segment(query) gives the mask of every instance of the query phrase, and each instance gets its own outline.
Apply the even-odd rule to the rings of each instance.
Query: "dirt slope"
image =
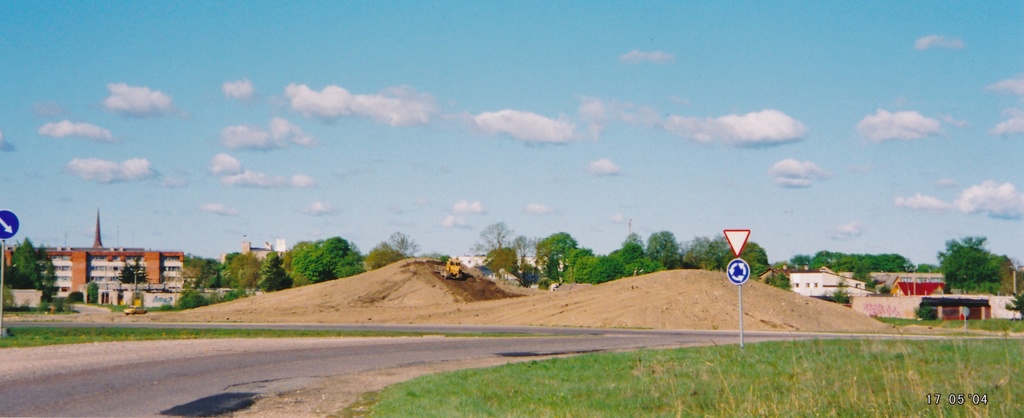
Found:
[[[534,325],[600,327],[629,327],[675,329],[738,329],[737,290],[721,273],[690,270],[676,270],[629,278],[570,292],[538,292],[523,296],[484,279],[472,278],[463,282],[442,280],[436,273],[436,264],[425,259],[402,262],[354,277],[249,298],[186,312],[154,315],[152,320],[333,323],[426,323]],[[744,329],[754,330],[841,331],[881,332],[891,328],[862,314],[838,305],[809,298],[751,281],[744,286]]]

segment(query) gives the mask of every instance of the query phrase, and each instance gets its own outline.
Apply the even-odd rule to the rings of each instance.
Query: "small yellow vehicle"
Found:
[[[445,266],[441,270],[441,274],[444,279],[453,279],[458,280],[462,278],[462,265],[461,261],[457,258],[451,258],[447,260]]]
[[[147,313],[146,309],[140,306],[132,306],[134,307],[129,307],[124,310],[124,314],[127,315],[138,315],[145,314]]]

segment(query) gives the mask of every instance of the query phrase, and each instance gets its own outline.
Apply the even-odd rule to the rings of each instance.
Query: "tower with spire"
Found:
[[[101,238],[100,220],[99,209],[97,209],[96,223],[95,230],[94,242],[92,246],[94,248],[102,248],[103,246]]]

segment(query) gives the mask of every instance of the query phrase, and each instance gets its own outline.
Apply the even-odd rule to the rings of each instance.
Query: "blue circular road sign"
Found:
[[[743,260],[738,258],[733,260],[728,264],[727,271],[727,275],[730,282],[736,285],[742,285],[749,279],[750,273],[750,266]]]
[[[0,210],[0,239],[7,239],[13,237],[17,232],[19,228],[19,221],[16,215],[12,212],[8,210]]]

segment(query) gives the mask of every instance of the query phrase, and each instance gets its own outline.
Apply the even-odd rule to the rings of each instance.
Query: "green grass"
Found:
[[[985,320],[968,320],[968,330],[980,330],[996,332],[1020,333],[1024,332],[1024,321],[1018,321],[1006,319],[989,319]],[[910,325],[915,325],[943,329],[947,329],[953,332],[963,330],[964,324],[963,320],[932,320],[926,321],[913,319],[891,318],[876,318],[882,322],[902,327]]]
[[[387,337],[439,335],[435,333],[359,331],[281,330],[251,329],[176,329],[138,328],[114,328],[98,327],[94,328],[50,327],[16,327],[8,329],[10,337],[0,338],[0,348],[21,347],[117,341],[136,341],[178,339],[241,338],[284,338],[307,337]],[[487,334],[448,334],[446,336],[472,337],[483,336],[494,336]]]
[[[394,417],[509,416],[550,417],[699,416],[1018,416],[1024,408],[1024,342],[1018,339],[985,340],[828,340],[750,344],[743,352],[736,346],[703,347],[672,350],[598,354],[426,376],[384,389],[370,409],[373,416]],[[948,405],[949,394],[986,394],[987,405],[974,405],[969,396],[963,405]],[[928,405],[928,395],[939,393],[941,405]]]

